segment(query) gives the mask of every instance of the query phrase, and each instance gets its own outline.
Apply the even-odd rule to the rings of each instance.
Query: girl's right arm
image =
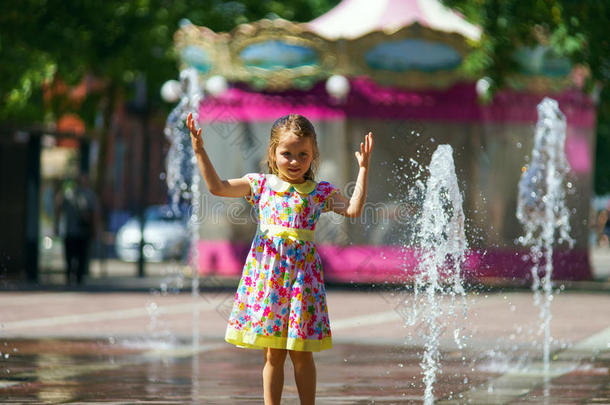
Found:
[[[198,163],[199,168],[203,176],[205,182],[211,194],[218,196],[231,197],[243,197],[249,195],[251,191],[250,184],[246,177],[224,180],[220,179],[204,148],[201,134],[202,130],[197,128],[190,112],[187,118],[187,126],[190,132],[192,144]]]

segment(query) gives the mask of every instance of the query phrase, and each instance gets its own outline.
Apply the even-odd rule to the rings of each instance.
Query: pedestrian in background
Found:
[[[87,175],[81,173],[76,180],[69,180],[65,182],[63,188],[56,197],[55,232],[63,238],[64,246],[66,281],[67,286],[75,283],[79,285],[83,283],[84,276],[88,274],[91,245],[99,223],[99,213],[96,195],[90,187]]]
[[[606,247],[610,246],[610,199],[607,203],[606,208],[600,211],[598,215],[597,221],[598,235],[598,246],[602,247]]]

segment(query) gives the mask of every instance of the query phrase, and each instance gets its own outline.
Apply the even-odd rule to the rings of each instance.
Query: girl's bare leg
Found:
[[[294,351],[288,351],[294,367],[294,373],[301,405],[315,405],[316,385],[316,370],[312,352]]]
[[[280,405],[282,393],[284,382],[284,364],[288,350],[280,349],[264,348],[264,358],[265,362],[263,370],[264,405]]]

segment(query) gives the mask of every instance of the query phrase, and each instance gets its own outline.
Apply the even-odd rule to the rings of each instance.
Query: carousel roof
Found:
[[[367,8],[361,0],[346,0],[327,14],[309,23],[296,23],[281,19],[259,21],[240,25],[228,33],[216,33],[206,28],[186,24],[176,33],[175,42],[183,67],[194,67],[205,77],[221,75],[231,82],[245,82],[257,89],[282,90],[293,88],[308,89],[318,82],[336,74],[350,77],[367,76],[381,84],[408,87],[446,87],[463,78],[458,69],[469,50],[467,42],[478,30],[463,21],[462,27],[471,27],[471,36],[467,37],[460,32],[457,25],[431,23],[430,5],[433,0],[390,0],[367,3],[381,17],[355,31],[347,27],[352,14],[365,13]],[[383,17],[392,12],[391,4],[401,5],[394,17]],[[427,4],[426,13],[414,5]],[[453,15],[437,4],[443,15]],[[359,15],[364,22],[367,16]],[[442,17],[444,21],[449,21],[449,17]],[[442,25],[444,29],[433,28]]]
[[[331,10],[323,15],[306,24],[312,31],[328,39],[337,39],[341,38],[354,39],[375,31],[382,31],[390,34],[406,26],[416,23],[439,31],[452,32],[458,33],[469,39],[478,40],[481,34],[480,28],[467,22],[463,17],[454,11],[445,7],[436,0],[344,0]]]
[[[343,0],[334,9],[308,23],[297,23],[281,19],[265,19],[238,26],[229,33],[216,33],[205,27],[199,27],[189,23],[184,25],[176,32],[175,43],[183,68],[195,68],[204,79],[218,75],[232,83],[246,83],[255,91],[284,91],[292,89],[307,90],[334,75],[339,75],[349,78],[367,77],[380,85],[412,89],[447,88],[458,82],[468,80],[460,67],[470,51],[471,43],[478,40],[481,34],[480,28],[469,23],[458,13],[445,7],[437,0]],[[518,78],[515,87],[526,85],[544,89],[563,86],[571,66],[543,50],[525,49],[514,58],[524,66],[524,79]]]

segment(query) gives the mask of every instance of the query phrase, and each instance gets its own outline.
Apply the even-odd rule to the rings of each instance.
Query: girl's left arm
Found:
[[[353,194],[349,200],[339,192],[332,194],[327,201],[328,208],[334,212],[347,217],[358,217],[362,214],[366,199],[367,192],[368,174],[370,163],[370,158],[373,146],[373,135],[371,131],[365,136],[365,141],[360,143],[360,151],[354,152],[359,165],[359,170],[355,188]]]

